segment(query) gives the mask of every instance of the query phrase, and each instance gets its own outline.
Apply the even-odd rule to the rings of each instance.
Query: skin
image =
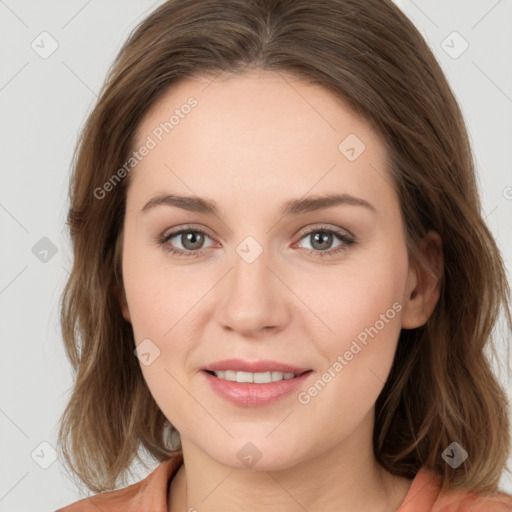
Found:
[[[136,148],[143,144],[155,128],[193,95],[199,103],[131,172],[123,231],[123,267],[124,291],[120,298],[124,317],[132,324],[137,345],[149,337],[161,353],[149,366],[140,365],[152,395],[167,418],[180,432],[185,463],[171,482],[169,512],[185,511],[192,507],[203,512],[222,511],[397,511],[412,482],[392,475],[377,464],[372,449],[374,405],[391,368],[401,328],[413,328],[424,324],[438,300],[437,282],[431,273],[419,274],[409,264],[399,203],[386,166],[387,151],[368,123],[323,89],[283,74],[252,71],[247,74],[188,80],[170,89],[146,115],[138,127]],[[307,390],[350,346],[357,335],[376,322],[396,302],[403,307],[353,359],[308,404],[299,403],[296,392],[262,408],[238,407],[216,395],[207,384],[199,368],[221,359],[235,357],[251,361],[271,359],[314,370],[301,390]],[[351,194],[372,204],[377,212],[360,206],[338,205],[323,210],[281,217],[281,204],[290,199],[336,192]],[[149,199],[161,193],[195,195],[217,201],[220,216],[197,213],[166,205],[140,212]],[[333,251],[345,244],[335,237],[316,246],[312,230],[322,227],[353,235],[357,243],[331,256],[319,257],[320,252]],[[155,240],[188,225],[208,232],[201,246],[177,235],[162,246]],[[350,134],[355,134],[367,146],[357,159],[350,162],[337,147]],[[253,237],[264,251],[253,263],[247,263],[235,250],[248,235]],[[434,267],[442,265],[440,238],[432,232],[425,241],[425,252]],[[263,454],[255,466],[247,468],[236,455],[250,441]],[[165,248],[173,247],[203,253],[190,257],[170,254]]]

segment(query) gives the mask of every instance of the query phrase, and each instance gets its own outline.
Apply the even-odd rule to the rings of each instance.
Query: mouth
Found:
[[[216,361],[200,369],[206,371],[216,376],[227,380],[242,379],[238,382],[258,382],[258,379],[266,378],[265,382],[273,382],[267,378],[272,379],[272,374],[280,380],[302,375],[306,371],[312,370],[306,367],[297,367],[284,362],[269,360],[249,361],[235,358]],[[252,377],[253,380],[243,380]]]
[[[304,374],[312,372],[312,370],[308,370],[296,372],[283,372],[277,371],[257,372],[253,372],[229,370],[203,370],[207,373],[217,378],[228,381],[240,383],[257,384],[265,384],[287,380],[299,377]]]
[[[204,377],[206,382],[217,395],[238,407],[249,408],[262,407],[291,396],[310,381],[314,370],[301,370],[297,373],[273,371],[261,372],[253,372],[229,370],[212,370],[204,369],[200,372]]]

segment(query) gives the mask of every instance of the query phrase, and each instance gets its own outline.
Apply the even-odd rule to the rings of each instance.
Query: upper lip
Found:
[[[234,371],[242,371],[254,373],[273,372],[301,374],[311,369],[308,368],[301,368],[277,361],[265,360],[256,361],[252,362],[239,359],[225,359],[205,366],[202,370],[215,371],[229,370]]]

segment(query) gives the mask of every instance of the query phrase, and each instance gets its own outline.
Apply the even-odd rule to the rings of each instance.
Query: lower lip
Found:
[[[241,383],[225,380],[212,375],[206,371],[202,371],[213,390],[224,398],[238,406],[245,407],[261,407],[276,401],[288,395],[302,385],[313,371],[309,371],[291,379],[284,379],[280,381],[260,384],[250,383]]]

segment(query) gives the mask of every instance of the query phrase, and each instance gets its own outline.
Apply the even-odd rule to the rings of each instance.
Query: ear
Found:
[[[123,286],[115,285],[114,290],[114,295],[117,299],[119,303],[123,316],[127,322],[131,322],[131,318],[127,302],[125,291]]]
[[[402,328],[407,329],[412,329],[425,324],[435,307],[440,295],[440,288],[443,265],[444,261],[442,247],[442,241],[438,233],[430,230],[420,245],[420,252],[424,257],[426,267],[417,270],[410,267],[406,288],[406,295],[404,299],[404,306],[402,316]]]

